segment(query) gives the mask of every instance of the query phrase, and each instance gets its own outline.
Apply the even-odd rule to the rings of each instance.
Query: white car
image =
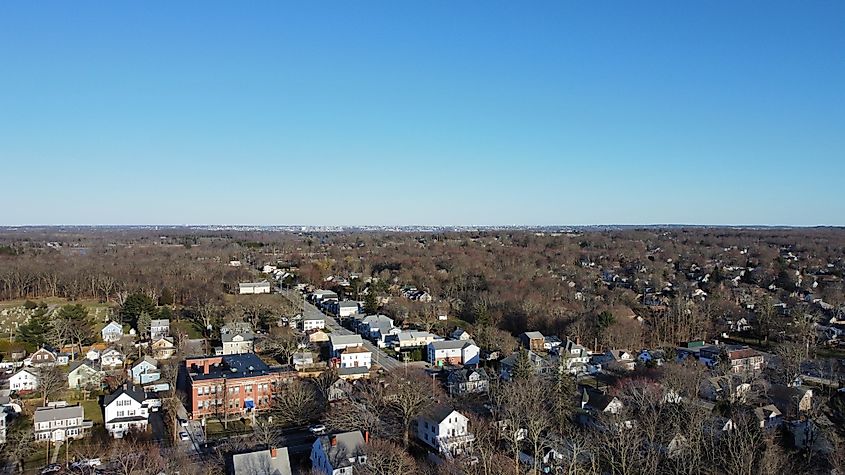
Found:
[[[309,431],[314,434],[319,435],[325,433],[326,429],[326,426],[321,424],[317,424],[319,425],[314,425],[309,427]]]
[[[180,440],[185,441],[189,440],[189,438],[190,438],[188,433],[183,431],[184,432],[180,432],[179,436]]]

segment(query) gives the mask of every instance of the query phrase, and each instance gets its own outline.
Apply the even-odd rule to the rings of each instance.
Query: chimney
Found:
[[[365,444],[368,444],[369,442],[369,431],[365,431],[364,434],[364,438]]]
[[[275,447],[271,447],[270,450],[270,455],[272,459],[275,459],[277,456],[277,448]]]
[[[336,436],[331,436],[330,441],[332,447],[338,446],[337,445],[337,441]]]

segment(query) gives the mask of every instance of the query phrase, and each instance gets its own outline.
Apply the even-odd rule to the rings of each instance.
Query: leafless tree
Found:
[[[418,465],[408,452],[398,445],[383,439],[372,439],[369,444],[365,447],[365,452],[367,456],[367,463],[362,465],[355,466],[353,472],[357,475],[391,475],[416,473],[419,469]]]

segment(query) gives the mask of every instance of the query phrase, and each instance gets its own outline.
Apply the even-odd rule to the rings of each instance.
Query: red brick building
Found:
[[[285,383],[296,377],[296,373],[270,369],[262,360],[252,353],[243,354],[187,358],[185,362],[188,374],[190,397],[189,411],[192,418],[212,417],[219,418],[239,417],[254,411],[260,411],[270,408],[272,395]]]

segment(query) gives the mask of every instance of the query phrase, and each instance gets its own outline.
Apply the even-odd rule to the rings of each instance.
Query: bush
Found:
[[[28,310],[33,310],[38,307],[38,304],[30,300],[26,300],[23,305],[24,308]]]

